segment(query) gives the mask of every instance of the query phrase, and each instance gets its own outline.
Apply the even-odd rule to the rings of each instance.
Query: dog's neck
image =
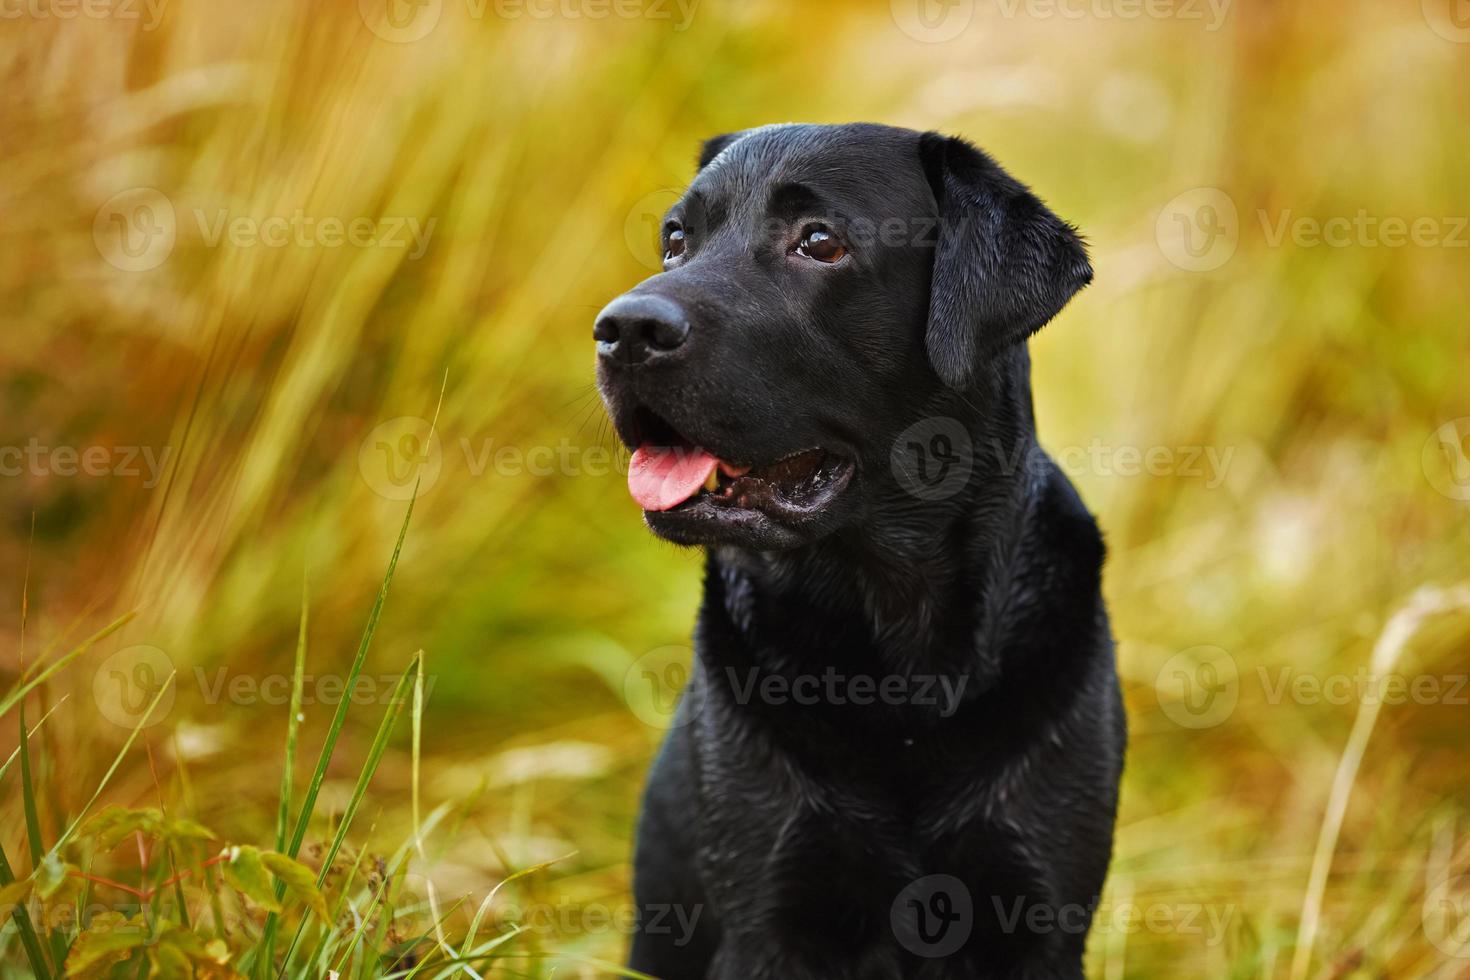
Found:
[[[758,615],[799,616],[793,634],[814,643],[861,643],[887,664],[904,668],[970,666],[987,629],[986,610],[995,606],[988,583],[1010,579],[1002,570],[1013,564],[1040,472],[1030,397],[1023,363],[1019,372],[996,371],[988,388],[940,396],[926,415],[963,421],[974,448],[971,477],[953,497],[935,502],[915,499],[886,473],[866,474],[878,485],[876,518],[788,552],[757,552],[730,547],[712,550],[707,574],[719,582],[723,611],[736,629],[747,634]]]

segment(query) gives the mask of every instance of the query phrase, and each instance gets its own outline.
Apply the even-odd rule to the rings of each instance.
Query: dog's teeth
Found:
[[[716,490],[718,486],[718,467],[712,469],[704,484],[704,489],[710,491]]]

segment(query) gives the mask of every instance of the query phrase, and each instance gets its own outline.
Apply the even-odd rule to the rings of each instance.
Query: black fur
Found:
[[[1109,862],[1126,731],[1100,588],[1104,546],[1090,513],[1035,439],[1025,341],[1092,277],[1077,234],[984,154],[961,140],[874,125],[766,127],[707,141],[697,177],[669,220],[685,232],[685,252],[632,292],[687,315],[688,342],[642,364],[600,356],[599,384],[618,432],[631,447],[647,440],[647,413],[724,460],[759,466],[816,446],[851,464],[851,481],[818,511],[797,521],[694,504],[645,516],[658,535],[709,549],[691,681],[648,783],[635,860],[635,892],[642,916],[630,958],[633,968],[663,978],[1080,977],[1085,935]],[[962,478],[943,495],[915,493],[899,463],[909,447],[945,447]],[[806,229],[820,225],[850,242],[847,257],[827,265],[793,250]],[[803,679],[836,675],[844,686],[799,703],[747,687],[753,679],[795,691]],[[861,679],[904,685],[904,696],[857,704]],[[930,875],[951,875],[947,903],[912,886]],[[948,442],[925,442],[925,419],[942,419]],[[916,693],[925,681],[953,695],[933,703]],[[941,912],[971,914],[939,931]],[[863,234],[886,223],[903,235]]]

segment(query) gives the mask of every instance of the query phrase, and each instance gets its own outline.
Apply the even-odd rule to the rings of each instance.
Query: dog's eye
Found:
[[[665,261],[682,255],[685,250],[685,233],[681,228],[673,227],[668,232],[666,238],[667,242],[664,255]]]
[[[830,264],[838,261],[844,257],[847,251],[845,245],[832,233],[824,229],[811,229],[804,234],[797,248],[799,254],[817,261]]]

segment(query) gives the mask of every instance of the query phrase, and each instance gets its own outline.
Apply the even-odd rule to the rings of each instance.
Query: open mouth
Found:
[[[640,443],[630,462],[628,480],[631,496],[648,512],[702,512],[712,520],[737,516],[738,512],[756,511],[786,523],[795,523],[819,515],[849,482],[854,469],[852,461],[818,447],[794,452],[768,463],[756,465],[724,459],[685,438],[652,412],[640,407],[637,418]]]

